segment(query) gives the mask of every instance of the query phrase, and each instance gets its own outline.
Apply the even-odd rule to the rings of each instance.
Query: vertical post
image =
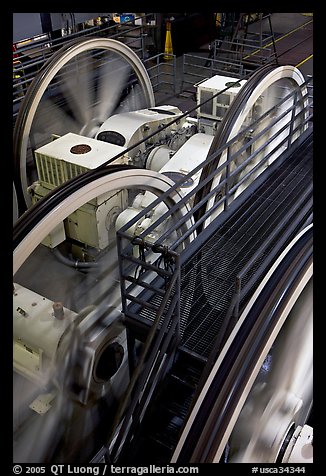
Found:
[[[158,55],[156,60],[157,72],[157,84],[159,88],[160,86],[161,75],[160,60],[160,56]]]
[[[123,259],[122,254],[123,252],[122,248],[122,244],[123,238],[118,231],[116,235],[117,248],[118,258],[119,271],[120,279],[120,288],[121,296],[122,308],[122,312],[125,312],[126,308],[126,291],[125,280],[123,276],[124,275],[123,270]]]
[[[263,45],[263,31],[262,27],[263,13],[259,13],[260,32],[259,45],[260,43],[260,49],[262,49]]]
[[[213,54],[212,59],[213,61],[216,60],[217,56],[217,50],[219,42],[219,40],[215,40],[213,43],[213,47],[212,45],[213,50]]]
[[[234,308],[233,315],[236,321],[238,319],[239,313],[239,309],[241,290],[241,278],[240,276],[236,276],[235,287],[236,302]]]
[[[131,329],[126,329],[127,339],[128,360],[129,368],[129,378],[131,379],[132,376],[136,366],[135,357],[135,339],[134,334],[129,330]]]
[[[292,137],[294,126],[296,114],[297,100],[298,93],[296,90],[294,95],[293,102],[293,108],[291,113],[291,117],[289,129],[289,133],[288,144],[287,148],[290,148],[291,146],[292,141]]]
[[[177,93],[176,80],[176,58],[177,57],[173,56],[173,87],[174,95],[178,94]]]
[[[276,65],[279,65],[277,53],[275,41],[274,36],[274,34],[271,21],[271,16],[269,12],[268,17],[270,28],[272,39],[274,53],[274,57],[275,59]]]
[[[142,25],[141,24],[140,30],[140,34],[141,52],[141,58],[139,59],[143,60],[146,59],[145,44],[145,38],[146,34]]]
[[[182,78],[181,83],[180,90],[179,94],[181,94],[183,91],[185,79],[185,54],[183,54],[182,59]]]
[[[175,283],[177,298],[177,302],[175,308],[174,315],[176,312],[177,318],[176,330],[177,338],[178,343],[179,341],[181,336],[180,329],[180,309],[181,291],[180,287],[181,281],[181,273],[180,258],[180,254],[175,255],[175,271],[178,275],[178,276]]]
[[[224,210],[225,211],[228,209],[229,205],[229,185],[230,167],[230,161],[229,163],[231,153],[230,151],[230,147],[232,146],[229,146],[227,150],[227,158],[226,163],[227,161],[226,170],[226,178],[225,191]]]

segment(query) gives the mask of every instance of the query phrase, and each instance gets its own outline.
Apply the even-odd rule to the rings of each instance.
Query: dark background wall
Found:
[[[166,32],[166,20],[172,17],[174,18],[171,22],[171,32],[173,53],[178,56],[184,53],[197,50],[202,46],[213,41],[217,36],[217,31],[214,13],[186,13],[182,14],[178,13],[167,13],[162,14],[161,33],[161,51],[164,51]]]

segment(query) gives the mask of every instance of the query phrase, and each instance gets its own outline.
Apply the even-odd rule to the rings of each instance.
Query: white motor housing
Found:
[[[216,75],[197,84],[197,105],[206,102],[199,107],[197,115],[199,123],[199,130],[208,134],[215,134],[217,128],[219,123],[223,118],[227,110],[241,88],[246,82],[246,80],[239,80],[233,77],[229,77],[221,75]],[[217,95],[220,91],[221,93]]]
[[[64,372],[65,362],[71,362],[67,369],[72,373],[76,387],[75,399],[84,405],[92,395],[101,395],[104,388],[110,388],[110,393],[118,397],[123,393],[128,382],[127,374],[127,355],[126,332],[124,327],[117,318],[120,312],[109,313],[99,324],[97,310],[94,306],[84,309],[78,314],[63,306],[62,302],[54,302],[39,294],[15,283],[13,301],[13,365],[15,371],[32,382],[41,389],[62,376],[56,372]],[[49,402],[44,402],[44,397],[35,401],[31,408],[38,413],[43,413],[45,408],[49,409]],[[51,399],[56,395],[52,391]]]
[[[96,135],[97,140],[117,145],[123,147],[128,148],[140,141],[167,124],[177,117],[183,114],[177,107],[167,105],[158,107],[113,115],[104,122]],[[181,119],[179,124],[173,123],[170,128],[165,128],[162,132],[155,136],[155,142],[166,142],[175,132],[181,128],[182,124],[186,123],[186,119]],[[139,151],[144,152],[148,146],[147,141],[128,153],[130,158],[133,158]]]
[[[190,137],[186,143],[166,162],[159,172],[169,177],[175,182],[181,181],[183,176],[185,176],[198,165],[206,159],[209,149],[213,140],[213,136],[201,133],[197,133]],[[147,191],[143,194],[137,195],[133,202],[133,205],[124,210],[118,217],[116,221],[116,228],[117,230],[127,223],[157,198],[153,193]],[[153,209],[150,216],[143,217],[137,222],[129,228],[128,232],[132,235],[139,235],[167,211],[167,207],[163,202]],[[185,195],[191,191],[198,184],[200,177],[201,169],[190,179],[186,180],[181,184],[179,189],[180,193]],[[168,220],[163,223],[154,232],[147,236],[147,239],[154,241],[158,238],[158,234],[163,232],[168,224]]]

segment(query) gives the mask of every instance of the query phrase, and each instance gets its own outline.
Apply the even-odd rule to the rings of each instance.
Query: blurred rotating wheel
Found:
[[[89,462],[88,458],[98,443],[103,427],[103,414],[108,418],[108,410],[102,413],[101,406],[115,392],[111,388],[110,377],[115,377],[120,368],[123,357],[122,347],[117,342],[116,336],[110,340],[106,337],[117,328],[112,325],[104,326],[101,314],[107,315],[111,312],[111,306],[117,301],[116,312],[118,316],[121,305],[120,290],[115,285],[119,277],[119,268],[118,255],[114,246],[113,253],[108,252],[107,258],[111,261],[104,260],[100,274],[109,269],[105,276],[105,288],[101,288],[101,295],[106,295],[102,303],[94,299],[93,288],[83,287],[89,305],[79,312],[73,324],[67,330],[62,346],[58,348],[54,367],[44,377],[44,382],[38,384],[16,374],[14,392],[14,461],[18,463],[27,462],[34,463],[78,461],[81,465]],[[15,281],[18,273],[44,239],[55,228],[72,213],[89,201],[108,192],[123,190],[146,190],[158,196],[168,191],[174,182],[166,176],[157,172],[125,166],[112,165],[77,176],[53,190],[24,213],[14,224],[13,276]],[[79,365],[83,370],[82,375],[91,375],[91,390],[102,396],[84,405],[76,402],[71,390],[75,388],[74,371]],[[41,416],[31,413],[29,405],[35,398],[44,393],[44,388],[55,395],[51,410]],[[91,370],[87,371],[86,360],[86,350],[81,360],[81,352],[85,350],[86,343],[93,346],[94,354]],[[165,201],[166,208],[172,207],[182,199],[180,192],[175,190]],[[175,218],[180,219],[180,215],[190,211],[182,206],[180,211],[175,213]],[[128,382],[128,378],[122,379],[117,387],[117,393]],[[85,327],[78,326],[87,320]],[[180,235],[186,231],[180,228]],[[29,328],[26,320],[26,334]],[[33,444],[38,437],[38,445]],[[95,280],[91,279],[92,287]],[[91,321],[92,326],[87,327]]]
[[[313,285],[310,279],[295,304],[267,356],[234,428],[229,442],[230,462],[260,463],[270,462],[281,463],[289,442],[297,428],[305,425],[312,409],[313,369],[313,355],[312,351],[313,329]],[[303,461],[293,461],[298,464]]]
[[[13,222],[14,224],[17,220],[19,215],[18,210],[18,206],[17,195],[15,185],[13,182]]]
[[[301,72],[293,66],[282,66],[278,67],[268,64],[257,70],[242,87],[228,109],[219,126],[208,153],[208,157],[215,153],[216,157],[203,168],[200,179],[201,182],[208,181],[195,195],[195,205],[198,203],[225,179],[225,169],[209,180],[209,176],[219,167],[229,159],[228,150],[217,153],[223,146],[243,131],[248,128],[247,132],[229,147],[231,156],[240,151],[235,160],[230,163],[230,175],[238,167],[245,163],[246,159],[255,153],[255,157],[229,180],[229,189],[239,184],[232,192],[229,203],[235,198],[270,164],[288,147],[287,138],[290,132],[291,111],[285,112],[295,104],[295,111],[297,115],[294,126],[297,130],[292,139],[292,143],[307,127],[304,123],[308,116],[307,112],[301,113],[308,105],[307,88],[303,86],[305,80]],[[212,211],[202,226],[206,228],[223,209],[223,203],[214,210],[211,210],[215,203],[224,195],[226,185],[217,193],[212,195],[210,199],[199,208],[195,215],[197,222],[207,211]],[[245,179],[246,174],[256,166],[256,170],[249,178]],[[268,155],[268,159],[263,165],[257,165]],[[255,141],[251,142],[252,136],[259,136]],[[297,91],[296,103],[292,94]],[[262,119],[255,123],[261,116]],[[278,122],[274,124],[278,117]]]
[[[27,189],[37,178],[34,154],[36,149],[51,141],[54,136],[60,136],[70,132],[93,138],[103,122],[113,114],[151,107],[155,105],[154,95],[149,77],[143,64],[137,55],[127,46],[116,40],[100,38],[74,40],[63,47],[47,61],[32,82],[21,105],[14,129],[14,177],[20,211],[22,212],[32,204]]]
[[[313,397],[313,351],[312,328],[313,324],[312,291],[313,268],[312,245],[312,224],[299,233],[275,262],[250,300],[229,337],[200,392],[180,437],[171,462],[181,464],[187,461],[191,463],[216,463],[220,462],[259,463],[281,463],[295,432],[306,424],[312,411]]]

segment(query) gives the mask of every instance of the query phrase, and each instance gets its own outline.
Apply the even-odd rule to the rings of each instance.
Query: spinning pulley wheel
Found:
[[[27,188],[35,179],[35,166],[33,154],[37,148],[51,140],[51,135],[61,135],[72,132],[93,138],[103,122],[113,114],[154,106],[154,97],[152,87],[146,70],[140,59],[129,47],[118,41],[110,39],[95,38],[86,40],[80,39],[70,42],[53,55],[44,65],[32,82],[23,101],[16,121],[14,133],[14,149],[15,185],[21,208],[30,206],[31,202]]]

